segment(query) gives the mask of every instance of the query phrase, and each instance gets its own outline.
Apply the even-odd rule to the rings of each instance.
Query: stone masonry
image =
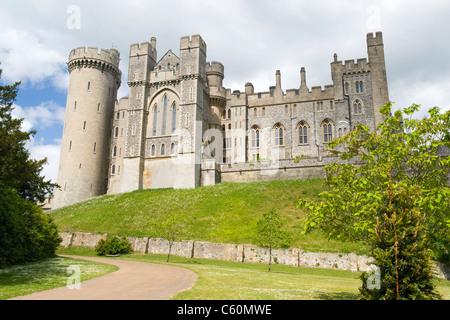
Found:
[[[61,189],[55,192],[54,209],[105,194],[113,194],[143,189],[170,188],[193,188],[204,185],[213,185],[222,181],[232,182],[323,177],[325,165],[336,160],[325,150],[330,139],[346,134],[358,124],[365,124],[374,131],[383,120],[379,110],[388,100],[388,94],[383,41],[381,32],[367,34],[366,42],[368,58],[340,61],[336,53],[330,63],[332,83],[324,86],[307,87],[306,68],[300,67],[299,87],[283,90],[281,71],[275,71],[275,85],[264,92],[255,92],[252,83],[246,82],[243,91],[224,88],[225,67],[220,61],[207,62],[207,45],[200,35],[180,38],[179,54],[171,50],[158,59],[156,39],[130,46],[127,84],[130,94],[117,100],[117,91],[121,84],[120,55],[115,49],[77,48],[70,53],[68,66],[70,77],[58,180]]]
[[[224,244],[190,240],[192,241],[181,241],[175,242],[171,250],[171,254],[187,258],[211,259],[237,262],[256,263],[263,263],[267,264],[269,260],[269,249],[247,244]],[[348,270],[354,272],[362,272],[370,270],[370,266],[373,260],[369,257],[348,253],[309,252],[296,248],[288,249],[272,249],[272,263],[277,264],[298,267],[323,268],[341,270]],[[167,255],[169,247],[167,240],[144,237],[126,237],[132,243],[132,250],[145,254],[160,254]],[[74,246],[87,247],[93,249],[100,239],[106,239],[108,235],[97,235],[86,233],[77,232],[72,234],[68,233],[59,233],[62,239],[61,246],[65,247]],[[449,279],[450,275],[450,267],[441,263],[435,263],[438,277]]]

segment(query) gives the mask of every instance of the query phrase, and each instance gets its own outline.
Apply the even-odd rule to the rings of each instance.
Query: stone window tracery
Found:
[[[284,144],[284,127],[280,124],[279,123],[275,125],[273,129],[274,130],[275,140],[275,146],[283,146]]]
[[[354,114],[361,114],[362,112],[362,104],[361,100],[358,99],[354,101],[353,106],[353,110]]]
[[[301,145],[307,144],[309,143],[308,134],[308,125],[306,122],[302,121],[301,121],[298,126],[298,144]]]
[[[324,122],[323,120],[322,127],[324,143],[326,143],[330,142],[333,138],[332,130],[333,128],[332,122],[329,120],[325,120]]]

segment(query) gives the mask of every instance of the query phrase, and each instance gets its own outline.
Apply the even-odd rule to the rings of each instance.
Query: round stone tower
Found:
[[[70,53],[68,67],[70,78],[61,148],[59,169],[57,182],[61,188],[56,190],[53,205],[53,209],[73,204],[97,196],[105,194],[106,190],[109,165],[108,160],[110,151],[109,146],[110,139],[115,133],[111,127],[115,102],[117,98],[117,92],[121,82],[121,73],[119,69],[120,55],[116,49],[107,50],[94,48],[79,47]]]
[[[214,61],[206,64],[206,72],[208,85],[209,89],[210,105],[210,110],[209,124],[210,128],[220,129],[221,119],[223,111],[225,106],[226,100],[226,90],[223,86],[224,72],[224,66],[219,62]]]

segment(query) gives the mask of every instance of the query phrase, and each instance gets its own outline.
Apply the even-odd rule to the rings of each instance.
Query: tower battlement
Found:
[[[224,75],[224,67],[222,63],[215,61],[211,61],[213,62],[207,62],[206,66],[206,70],[207,74],[212,74],[221,76],[223,79]]]
[[[207,46],[205,42],[200,35],[192,35],[192,37],[186,36],[182,37],[180,41],[180,50],[195,48],[200,48],[206,55],[207,47]]]
[[[69,59],[69,63],[74,60],[79,59],[92,59],[101,60],[109,63],[119,68],[120,58],[120,53],[115,49],[100,49],[100,50],[96,47],[79,47],[74,49],[70,52]]]
[[[368,33],[367,36],[367,44],[368,46],[372,46],[383,45],[383,41],[382,32],[376,32],[375,35],[372,33]]]
[[[145,42],[132,44],[130,47],[130,57],[133,57],[147,55],[151,57],[156,63],[157,57],[156,42],[156,38],[152,37],[150,42]]]
[[[79,47],[70,51],[69,58],[68,66],[69,74],[73,70],[77,68],[81,68],[85,67],[90,68],[96,68],[107,71],[114,75],[114,76],[119,83],[121,82],[121,77],[122,73],[119,68],[120,58],[120,54],[117,50],[113,49],[100,49],[100,50],[96,47]]]

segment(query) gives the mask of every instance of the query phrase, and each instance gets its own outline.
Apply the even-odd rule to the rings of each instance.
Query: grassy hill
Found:
[[[347,243],[328,241],[320,234],[303,235],[301,223],[305,215],[304,211],[295,207],[299,199],[306,197],[316,197],[322,190],[322,179],[312,179],[310,180],[299,180],[241,183],[222,183],[218,185],[187,190],[162,189],[137,191],[130,193],[99,197],[71,206],[52,211],[51,215],[61,232],[74,232],[78,231],[94,233],[105,233],[137,237],[154,236],[150,231],[152,217],[171,211],[180,210],[193,217],[193,226],[191,234],[186,240],[193,240],[223,243],[244,243],[257,244],[254,239],[256,234],[256,225],[263,212],[273,208],[279,211],[287,222],[286,226],[293,239],[292,247],[313,251],[346,252],[367,253],[361,243]]]

